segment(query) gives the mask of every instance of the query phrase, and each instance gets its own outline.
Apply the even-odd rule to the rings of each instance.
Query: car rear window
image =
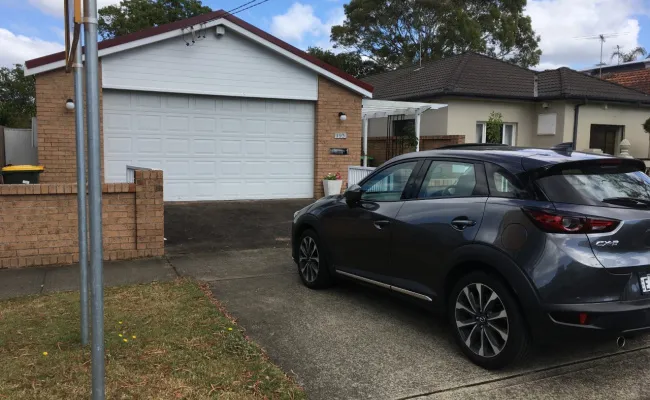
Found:
[[[573,204],[606,206],[611,205],[603,202],[604,199],[619,198],[632,198],[650,201],[650,178],[642,172],[603,167],[604,168],[590,167],[586,168],[572,168],[561,170],[559,173],[541,178],[536,181],[550,201]]]

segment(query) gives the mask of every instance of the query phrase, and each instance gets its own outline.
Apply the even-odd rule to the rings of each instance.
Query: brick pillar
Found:
[[[164,216],[163,193],[163,172],[159,170],[149,171],[140,170],[135,172],[135,176],[136,194],[135,198],[136,206],[136,239],[138,256],[142,257],[153,256],[160,256],[164,255]]]
[[[340,172],[343,179],[343,188],[347,187],[348,166],[360,166],[362,134],[362,96],[319,75],[318,101],[316,105],[316,119],[314,165],[315,176],[314,189],[315,198],[321,198],[324,194],[322,181],[324,176],[330,173]],[[349,153],[343,156],[330,154],[330,148],[347,148]],[[334,133],[347,133],[347,139],[334,139]],[[340,111],[347,115],[347,121],[341,121],[339,117]]]

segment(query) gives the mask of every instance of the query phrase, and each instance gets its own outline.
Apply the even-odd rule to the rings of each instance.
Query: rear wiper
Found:
[[[610,198],[602,199],[602,202],[607,203],[626,206],[635,207],[646,208],[650,207],[650,200],[640,198],[624,197],[614,197]]]

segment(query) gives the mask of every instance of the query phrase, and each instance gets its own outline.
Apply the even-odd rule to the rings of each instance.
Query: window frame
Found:
[[[533,199],[534,197],[519,178],[505,168],[499,165],[489,162],[485,162],[485,170],[488,187],[490,192],[489,196],[493,198],[520,199]],[[502,192],[497,189],[494,181],[491,177],[494,173],[498,173],[510,181],[516,191],[511,196],[507,196]]]
[[[513,143],[509,146],[516,146],[517,140],[517,129],[518,123],[514,122],[502,122],[502,128],[501,132],[502,140],[501,144],[509,145],[504,141],[505,137],[505,126],[508,125],[513,127],[512,135]],[[482,135],[479,144],[486,144],[487,128],[487,121],[477,121],[475,126],[482,125]]]
[[[410,195],[406,200],[421,201],[460,198],[464,198],[489,197],[489,190],[485,170],[484,163],[481,161],[462,158],[455,158],[446,157],[442,158],[429,158],[422,164]],[[420,192],[426,176],[431,166],[435,162],[442,162],[472,164],[474,168],[476,183],[475,192],[477,193],[470,196],[449,196],[434,198],[423,198],[419,197]]]
[[[363,199],[363,192],[361,202],[372,203],[387,203],[403,201],[410,195],[413,190],[414,184],[418,175],[419,175],[426,160],[422,158],[411,158],[409,159],[405,159],[386,164],[379,168],[359,182],[358,184],[361,188],[374,177],[387,169],[400,164],[416,162],[414,167],[401,194],[400,199],[387,201],[381,200],[382,201]]]

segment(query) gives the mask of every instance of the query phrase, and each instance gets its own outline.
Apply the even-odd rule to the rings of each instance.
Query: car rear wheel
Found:
[[[448,301],[449,308],[448,313],[452,330],[457,343],[465,355],[476,364],[487,369],[498,369],[517,362],[525,356],[530,345],[529,334],[516,300],[502,280],[494,276],[481,271],[474,271],[460,278],[451,292]]]
[[[307,230],[301,235],[297,255],[297,262],[299,275],[304,285],[310,288],[316,289],[328,287],[332,285],[333,281],[324,251],[321,247],[320,240],[315,231],[311,230]]]

